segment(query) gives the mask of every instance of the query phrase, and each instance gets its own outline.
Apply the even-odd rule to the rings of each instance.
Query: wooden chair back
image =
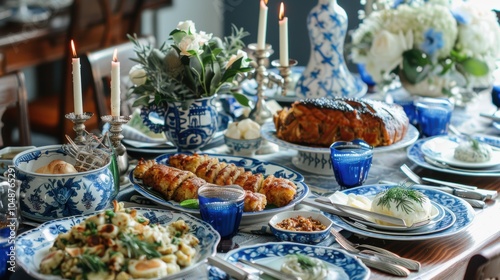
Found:
[[[131,68],[138,63],[136,63],[130,59],[136,57],[133,42],[127,42],[92,52],[89,52],[84,56],[89,65],[92,75],[92,80],[91,84],[93,92],[95,104],[97,105],[97,115],[98,119],[105,115],[110,114],[109,97],[110,84],[111,64],[115,48],[117,51],[117,55],[120,62],[121,88],[121,115],[131,115],[131,110],[130,103],[127,99],[127,93],[131,86],[132,86],[128,75]],[[139,38],[139,43],[147,45],[145,44],[155,45],[155,39],[152,35],[147,37]]]
[[[471,257],[467,266],[466,271],[464,276],[464,280],[479,280],[496,279],[500,279],[500,243],[498,242],[484,249],[477,254]]]
[[[27,93],[24,74],[21,72],[14,72],[0,77],[0,128],[3,128],[4,124],[1,120],[6,109],[10,107],[16,107],[13,111],[17,113],[19,128],[19,140],[17,144],[12,141],[11,129],[6,130],[2,129],[2,135],[0,138],[0,146],[9,145],[14,145],[27,146],[31,145],[30,125],[29,125],[27,105]],[[9,125],[15,121],[13,120],[4,120]]]

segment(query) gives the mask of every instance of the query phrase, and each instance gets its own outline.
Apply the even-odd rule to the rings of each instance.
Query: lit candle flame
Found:
[[[117,62],[118,61],[117,58],[117,49],[115,48],[113,55],[113,62]]]
[[[267,5],[268,4],[268,0],[261,0]]]
[[[71,40],[71,46],[73,55],[76,59],[77,55],[75,47],[74,42],[75,41]]]
[[[279,20],[282,20],[284,17],[284,4],[282,1],[280,5],[279,16]]]

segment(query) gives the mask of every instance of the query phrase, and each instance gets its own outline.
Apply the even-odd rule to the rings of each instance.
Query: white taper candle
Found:
[[[280,65],[283,66],[289,66],[288,42],[288,18],[284,16],[284,6],[283,1],[280,6],[279,19],[279,34],[280,52],[279,57],[280,55]]]
[[[77,54],[75,48],[74,42],[75,41],[71,40],[71,46],[73,54],[72,63],[73,90],[74,104],[74,113],[75,115],[79,115],[83,114],[82,94],[81,77],[80,60],[77,56]]]
[[[117,55],[117,49],[115,49],[114,52],[111,70],[111,115],[114,116],[120,116],[120,62],[118,62]]]
[[[261,50],[265,49],[266,41],[267,21],[268,8],[266,4],[267,4],[267,0],[260,0],[260,7],[258,27],[258,28],[257,49]]]

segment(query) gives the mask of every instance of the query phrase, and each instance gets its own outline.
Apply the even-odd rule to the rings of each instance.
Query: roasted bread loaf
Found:
[[[219,162],[217,158],[212,158],[205,154],[195,154],[191,155],[183,154],[177,154],[169,157],[169,165],[184,170],[191,171],[197,176],[204,179],[209,183],[220,185],[226,185],[235,184],[240,186],[244,189],[253,193],[258,196],[257,194],[264,194],[268,204],[272,204],[278,207],[281,207],[289,204],[295,196],[297,186],[291,181],[285,178],[280,178],[270,175],[265,178],[262,173],[253,173],[231,163]]]
[[[276,136],[285,141],[297,144],[319,147],[329,147],[334,141],[348,141],[356,139],[362,139],[373,146],[386,146],[401,140],[406,134],[409,124],[409,120],[402,107],[396,104],[390,104],[383,102],[366,99],[344,98],[319,98],[295,101],[290,108],[285,108],[277,112],[273,118],[276,129]]]

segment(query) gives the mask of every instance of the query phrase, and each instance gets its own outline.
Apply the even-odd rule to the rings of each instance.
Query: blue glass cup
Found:
[[[226,252],[239,246],[232,241],[232,238],[237,232],[242,218],[245,194],[244,189],[236,185],[220,186],[213,184],[205,184],[198,189],[198,194],[199,206],[202,219],[211,225],[221,236],[221,241],[217,248],[217,252]]]
[[[362,185],[366,179],[371,166],[373,155],[373,147],[364,141],[359,139],[351,141],[342,141],[334,142],[330,147],[330,155],[335,178],[341,189],[346,189]]]
[[[415,100],[415,104],[417,115],[418,123],[420,130],[421,134],[425,137],[429,137],[439,135],[443,135],[447,134],[448,128],[451,118],[454,107],[452,103],[448,99],[430,98],[420,98]]]

